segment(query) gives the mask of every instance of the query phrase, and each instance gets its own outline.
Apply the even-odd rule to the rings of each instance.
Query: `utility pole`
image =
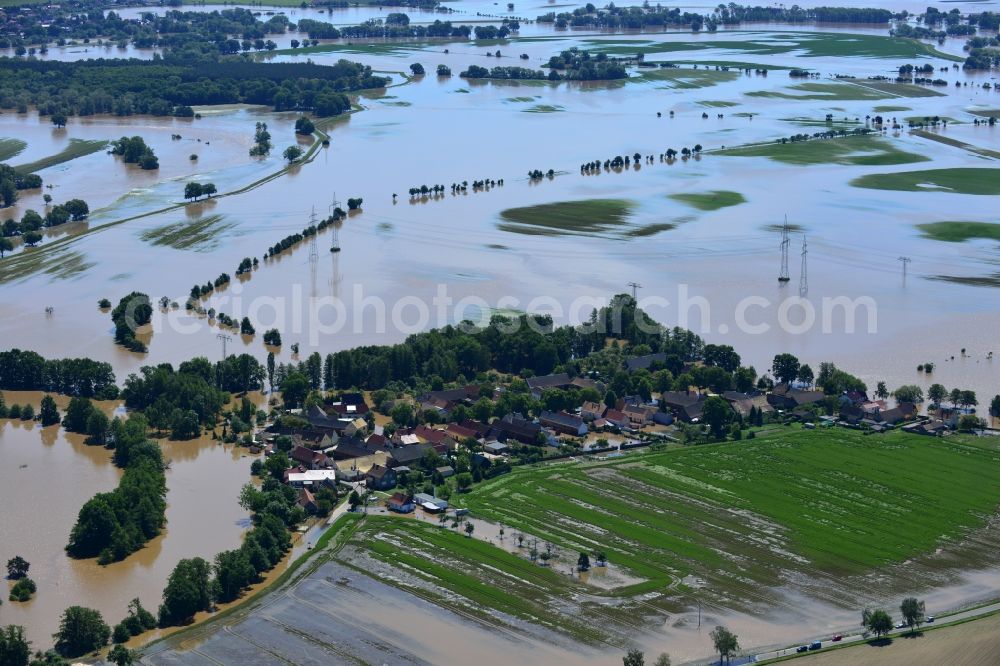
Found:
[[[908,264],[913,260],[909,257],[905,256],[901,256],[897,259],[902,263],[903,270],[902,274],[903,278],[903,282],[905,286],[908,270]]]
[[[336,198],[336,193],[334,192],[333,200],[330,206],[330,215],[332,219],[333,232],[332,234],[330,251],[336,253],[341,251],[339,240],[339,228],[340,220],[336,213],[340,203]]]
[[[632,288],[632,294],[633,300],[637,300],[637,290],[643,287],[642,285],[634,281],[627,284]]]
[[[227,359],[226,348],[227,342],[231,341],[232,337],[228,335],[223,333],[219,333],[216,337],[221,340],[222,344],[223,356],[223,360]]]
[[[784,224],[782,228],[782,240],[780,245],[781,255],[781,265],[778,279],[779,283],[783,284],[790,281],[788,266],[789,247],[790,241],[788,234],[788,230],[787,215],[785,215]]]
[[[316,237],[318,233],[313,233],[310,242],[310,247],[309,262],[315,264],[318,260],[318,254]],[[316,217],[315,206],[313,206],[310,218],[310,225],[315,231],[316,223]]]
[[[808,291],[807,262],[807,252],[808,254],[806,237],[804,234],[801,253],[801,269],[799,290],[801,296],[805,296]]]

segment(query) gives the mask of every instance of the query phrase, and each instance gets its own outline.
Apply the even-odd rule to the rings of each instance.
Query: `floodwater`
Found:
[[[141,132],[155,140],[162,174],[146,174],[100,153],[41,172],[63,197],[84,196],[105,207],[88,222],[97,231],[33,252],[31,264],[11,262],[0,277],[24,285],[0,302],[0,333],[7,344],[44,353],[108,359],[121,377],[143,364],[222,354],[215,326],[180,311],[155,324],[149,355],[131,354],[113,345],[111,320],[95,306],[103,296],[115,301],[133,288],[183,301],[193,283],[204,283],[308,224],[311,209],[324,216],[333,198],[364,197],[363,212],[347,219],[338,231],[342,253],[329,253],[332,230],[320,234],[315,263],[306,243],[207,300],[204,305],[235,316],[249,314],[260,331],[277,325],[287,343],[278,361],[291,360],[288,342],[299,342],[302,354],[403,339],[408,333],[480,314],[489,307],[546,310],[554,298],[557,322],[586,318],[592,301],[571,312],[576,297],[602,299],[637,280],[649,311],[663,323],[689,325],[711,342],[732,344],[762,372],[776,352],[790,351],[814,366],[828,359],[871,382],[961,385],[988,397],[996,393],[996,368],[985,358],[996,344],[996,288],[936,280],[934,276],[987,277],[996,274],[996,246],[989,242],[944,243],[922,237],[915,224],[954,219],[991,220],[987,196],[862,190],[847,185],[854,176],[902,169],[990,166],[985,158],[902,131],[886,138],[895,147],[933,159],[905,166],[789,165],[762,158],[735,158],[712,152],[686,162],[645,164],[621,173],[579,174],[580,162],[632,152],[651,154],[698,143],[710,150],[821,129],[824,115],[862,120],[883,105],[909,109],[889,113],[900,117],[938,115],[958,120],[940,134],[985,148],[998,146],[997,128],[974,127],[969,109],[1000,106],[1000,93],[975,87],[947,88],[945,97],[790,100],[750,94],[788,91],[789,78],[773,69],[768,76],[739,74],[687,84],[655,79],[609,85],[484,83],[430,76],[358,99],[365,109],[333,124],[330,147],[321,148],[313,161],[241,194],[107,226],[112,221],[177,202],[184,178],[217,182],[221,191],[246,185],[279,168],[280,156],[262,165],[246,156],[255,120],[268,119],[277,153],[294,139],[291,116],[244,109],[204,115],[200,120],[103,119],[69,125],[67,136]],[[623,198],[635,203],[629,230],[566,236],[525,235],[499,228],[498,213],[507,208],[595,197]],[[808,299],[819,316],[825,298],[872,298],[878,309],[869,334],[868,309],[860,308],[854,333],[839,310],[804,334],[779,325],[779,304],[797,292],[802,234],[808,234]],[[535,67],[557,49],[636,39],[673,42],[748,39],[775,46],[797,38],[794,33],[765,30],[721,35],[562,36],[555,40],[518,42]],[[489,62],[484,49],[468,44],[447,54],[410,52],[351,55],[381,71],[400,71],[419,59],[431,70],[440,61],[457,72],[472,62]],[[729,47],[667,53],[656,58],[745,61],[771,67],[799,61],[808,41],[786,54],[745,53]],[[885,75],[907,58],[811,58],[806,64],[826,74]],[[0,136],[26,136],[36,155],[53,151],[52,129],[33,117],[0,116]],[[406,191],[416,185],[504,177],[503,188],[412,201]],[[700,212],[667,194],[735,190],[748,201],[734,208]],[[791,286],[777,286],[779,235],[772,229],[786,214],[793,225]],[[747,309],[747,323],[768,325],[765,334],[739,330],[737,305],[751,295],[770,304]],[[453,300],[483,299],[471,308],[446,308],[441,317],[429,303],[442,287]],[[86,165],[98,165],[125,182],[131,194],[118,201],[121,183],[95,186]],[[267,355],[259,338],[234,340],[229,350]],[[310,319],[310,297],[340,299],[342,310],[322,305]],[[559,170],[557,177],[530,183],[524,174],[534,168]],[[429,305],[427,319],[400,299],[411,296]],[[951,69],[939,75],[950,81],[982,80]],[[938,364],[933,378],[915,371],[927,360]],[[804,314],[794,305],[786,318],[795,326]],[[905,284],[898,257],[912,258]],[[196,148],[203,157],[194,168],[185,157]],[[308,55],[320,64],[344,54]],[[377,327],[378,307],[384,307],[386,327]],[[19,205],[41,207],[29,194]],[[46,318],[41,304],[53,306],[55,315]]]
[[[731,344],[761,372],[778,352],[790,351],[813,366],[829,360],[867,381],[974,388],[983,404],[1000,389],[999,369],[987,355],[1000,347],[997,286],[982,286],[999,272],[995,242],[944,243],[923,237],[915,225],[948,220],[996,221],[992,198],[943,192],[899,192],[853,188],[848,182],[859,175],[915,169],[994,166],[994,160],[903,131],[885,137],[893,147],[931,159],[901,166],[788,165],[761,157],[726,157],[722,148],[822,130],[826,114],[863,123],[866,115],[954,118],[939,135],[997,151],[1000,129],[972,125],[972,110],[1000,109],[1000,93],[978,87],[993,75],[967,75],[947,61],[898,55],[885,58],[810,56],[808,25],[794,32],[778,27],[697,35],[684,33],[605,35],[550,30],[538,24],[522,27],[523,40],[485,47],[469,43],[410,49],[367,46],[274,59],[329,63],[346,56],[393,75],[393,87],[357,97],[361,110],[330,125],[331,145],[276,179],[248,187],[282,168],[281,150],[302,140],[293,134],[294,116],[253,108],[200,109],[202,118],[73,118],[63,131],[32,114],[0,114],[0,135],[28,142],[15,166],[60,152],[74,139],[106,139],[141,134],[160,157],[160,171],[144,172],[100,151],[39,172],[52,189],[27,193],[3,218],[45,208],[41,197],[84,198],[95,212],[88,222],[55,229],[37,249],[18,249],[0,262],[0,347],[110,361],[120,381],[143,365],[222,355],[217,326],[182,311],[155,314],[148,354],[134,354],[114,345],[112,322],[96,303],[137,290],[183,302],[194,283],[204,284],[309,224],[311,211],[324,217],[332,201],[363,196],[363,212],[351,215],[337,230],[340,253],[329,252],[334,230],[319,234],[314,262],[307,242],[205,300],[204,307],[253,320],[259,332],[277,325],[285,342],[278,362],[292,361],[291,343],[300,343],[300,355],[401,340],[411,333],[499,309],[547,311],[560,323],[585,319],[595,304],[639,281],[643,305],[663,324],[689,326],[710,342]],[[104,449],[93,449],[56,428],[0,423],[1,487],[22,488],[17,505],[0,519],[5,545],[18,533],[40,589],[36,601],[0,607],[3,622],[24,623],[36,644],[45,645],[63,608],[84,598],[115,623],[136,594],[153,610],[169,572],[180,557],[208,556],[237,544],[247,520],[235,501],[250,467],[233,449],[207,441],[162,443],[171,465],[167,532],[124,562],[104,567],[65,558],[62,550],[79,507],[91,494],[114,487],[118,474]],[[650,60],[745,62],[763,67],[805,66],[829,75],[888,76],[902,63],[928,60],[950,84],[939,97],[784,99],[757,94],[794,93],[787,74],[696,73],[681,80],[648,76],[611,84],[472,83],[456,76],[470,64],[539,66],[557,51],[573,46],[631,50],[664,41]],[[634,205],[625,227],[570,235],[522,234],[501,225],[502,209],[588,198],[620,198]],[[799,291],[802,234],[807,234],[807,300],[820,315],[824,298],[872,299],[877,316],[861,308],[853,333],[842,313],[799,333],[800,304],[782,328],[780,302]],[[580,163],[638,152],[648,155],[699,144],[707,151],[698,158],[582,176]],[[502,178],[503,186],[433,199],[409,198],[409,187]],[[735,191],[747,201],[730,209],[700,210],[667,195]],[[772,228],[786,216],[794,226],[790,286],[777,286],[779,236]],[[215,183],[220,192],[244,192],[155,214],[180,201],[187,180]],[[275,149],[264,161],[247,155],[256,121],[268,122]],[[456,77],[404,80],[411,62],[449,65]],[[315,16],[346,24],[385,14],[389,9],[355,8]],[[232,336],[227,352],[268,353],[259,338]],[[768,329],[757,333],[738,326],[739,306],[757,297],[745,318]],[[443,288],[454,303],[469,298],[468,308],[439,307],[431,301]],[[501,5],[464,3],[466,13],[500,12]],[[91,57],[70,47],[50,50],[49,57]],[[553,179],[527,180],[528,169],[557,170]],[[535,4],[514,9],[533,17],[551,5]],[[942,50],[960,55],[963,39],[950,39]],[[704,654],[704,632],[691,643],[691,654]],[[25,482],[34,469],[46,470],[45,483]],[[42,519],[31,510],[42,503],[57,508]],[[752,637],[755,625],[726,618]],[[743,50],[733,41],[753,41],[764,49]],[[937,364],[932,376],[915,369],[927,361]],[[904,281],[899,256],[912,258]],[[980,284],[935,278],[981,278]],[[851,33],[880,34],[885,31],[856,28]],[[425,318],[413,302],[427,304]]]
[[[198,556],[211,560],[217,552],[239,546],[243,532],[249,527],[249,515],[238,504],[239,489],[249,480],[250,458],[240,449],[204,438],[183,442],[159,441],[170,467],[167,472],[167,523],[161,535],[121,562],[100,567],[94,559],[72,559],[63,552],[80,507],[96,493],[114,490],[122,471],[112,464],[110,450],[84,444],[84,436],[66,432],[60,427],[0,419],[0,485],[7,503],[0,517],[4,561],[19,554],[31,563],[29,575],[39,587],[36,596],[26,603],[4,602],[0,614],[3,624],[22,624],[36,648],[49,648],[61,614],[70,605],[84,605],[101,611],[106,621],[112,625],[124,618],[129,601],[138,596],[145,607],[155,613],[169,573],[180,559]],[[3,392],[7,404],[34,404],[37,413],[41,393]],[[118,408],[115,402],[100,403],[109,415]],[[69,400],[58,398],[61,410]]]

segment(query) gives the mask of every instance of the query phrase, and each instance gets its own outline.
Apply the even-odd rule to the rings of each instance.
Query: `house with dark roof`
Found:
[[[474,437],[477,439],[481,439],[485,437],[491,428],[488,424],[478,421],[470,419],[467,419],[462,421],[459,425],[464,428],[474,432]]]
[[[603,418],[604,421],[620,429],[626,429],[630,427],[631,423],[627,416],[619,410],[608,408],[605,412]]]
[[[684,421],[692,422],[700,420],[704,402],[707,396],[696,391],[666,391],[661,394],[660,399],[661,404],[666,408],[673,412],[676,417]]]
[[[367,488],[378,490],[387,490],[393,488],[397,485],[397,474],[393,468],[380,465],[373,465],[365,475],[365,483]]]
[[[559,433],[580,437],[585,436],[588,430],[586,425],[579,416],[563,411],[559,412],[543,411],[539,417],[539,422],[543,427],[547,427]]]
[[[775,409],[781,409],[790,410],[807,405],[814,404],[822,401],[827,397],[823,391],[804,390],[790,387],[785,384],[779,384],[768,396],[768,403],[772,405]]]
[[[337,414],[330,415],[318,405],[313,405],[307,411],[305,416],[312,428],[338,432],[343,431],[349,422],[349,420],[343,419]]]
[[[526,382],[534,398],[538,400],[545,389],[564,389],[573,385],[571,379],[567,373],[559,373],[549,375],[532,377],[528,378]]]
[[[446,434],[456,441],[460,442],[466,439],[479,439],[477,432],[474,430],[455,423],[449,423],[446,429]]]
[[[905,421],[913,420],[917,415],[917,407],[912,403],[903,402],[898,404],[896,407],[882,411],[873,416],[873,420],[880,423],[892,426],[896,425]]]
[[[300,445],[293,447],[289,453],[289,457],[292,461],[301,465],[307,469],[319,469],[329,467],[329,459],[323,452],[310,449]]]
[[[498,441],[505,442],[511,438],[526,444],[537,444],[538,436],[541,431],[541,426],[525,419],[519,415],[509,414],[494,423],[490,435],[495,437]]]
[[[297,501],[298,506],[302,507],[309,515],[317,513],[318,507],[314,495],[306,488],[300,489]]]
[[[660,352],[631,358],[626,360],[626,370],[631,373],[641,369],[649,369],[655,363],[663,363],[666,359],[666,353]]]
[[[390,450],[387,465],[393,467],[408,466],[422,459],[433,447],[428,444],[415,444]]]
[[[443,430],[438,430],[427,426],[423,424],[418,424],[412,431],[421,441],[436,445],[444,443],[448,437],[448,433]]]

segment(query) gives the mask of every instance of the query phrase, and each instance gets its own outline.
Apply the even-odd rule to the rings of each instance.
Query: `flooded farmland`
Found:
[[[1000,129],[979,121],[999,112],[996,75],[962,71],[964,37],[939,45],[883,40],[884,28],[764,25],[695,35],[685,32],[602,33],[524,22],[517,36],[498,42],[325,41],[305,52],[287,48],[290,32],[267,61],[330,64],[347,57],[391,78],[390,87],[355,95],[353,113],[324,123],[317,139],[295,135],[296,114],[254,106],[197,107],[198,118],[74,117],[61,129],[33,110],[0,114],[0,137],[25,143],[7,162],[19,167],[78,150],[80,155],[37,170],[49,187],[24,192],[2,219],[47,209],[44,197],[86,199],[90,218],[47,230],[38,248],[16,247],[0,261],[0,348],[108,361],[120,382],[143,366],[222,356],[217,322],[179,308],[155,311],[148,353],[132,353],[115,344],[113,322],[96,304],[137,290],[183,304],[192,286],[235,271],[243,257],[261,258],[259,267],[203,300],[200,305],[284,334],[279,364],[362,345],[401,341],[412,332],[509,310],[551,313],[558,324],[585,320],[593,307],[638,281],[640,304],[661,323],[689,327],[710,342],[731,345],[762,374],[775,354],[788,351],[814,366],[829,360],[868,383],[972,388],[984,406],[999,387],[1000,247],[988,236],[942,241],[932,225],[949,222],[996,223],[995,197],[919,174],[911,188],[864,187],[865,179],[903,171],[974,169],[987,184],[999,175]],[[134,596],[152,610],[176,561],[236,547],[250,522],[236,501],[251,462],[236,449],[206,439],[160,443],[170,462],[165,533],[125,560],[108,566],[66,557],[63,549],[80,506],[95,493],[112,489],[120,476],[108,452],[56,427],[0,419],[0,486],[23,500],[0,517],[0,537],[29,561],[40,592],[33,601],[0,608],[3,623],[23,624],[34,643],[46,646],[64,607],[84,601],[116,623]],[[433,615],[431,605],[329,563],[328,569],[243,628],[275,639],[276,651],[305,648],[270,634],[305,606],[350,603],[353,614],[334,612],[329,626],[341,629],[367,620],[380,636],[362,647],[334,635],[313,660],[365,649],[365,660],[423,663],[478,657],[486,643],[509,661],[510,638],[450,616],[400,627],[384,611],[388,599],[401,617]],[[552,55],[570,48],[676,64],[677,68],[628,66],[629,79],[609,82],[475,81],[457,75],[471,65],[542,67]],[[872,128],[875,116],[886,117],[885,132],[839,151],[781,154],[773,142],[799,133]],[[515,6],[476,1],[449,4],[457,13],[407,10],[414,22],[486,20],[479,15],[531,17],[576,6],[541,2]],[[353,197],[364,198],[360,210],[308,241],[273,259],[262,258],[269,247]],[[603,663],[607,654],[581,654],[537,636],[517,639],[522,662]],[[533,211],[600,199],[616,208],[593,223],[532,224]],[[99,57],[152,58],[155,50],[79,43],[50,49],[39,58],[68,61]],[[785,620],[730,616],[725,619],[756,645],[797,639]],[[107,141],[141,135],[159,156],[160,170],[146,172],[107,153]],[[285,9],[291,21],[308,18],[345,26],[385,17],[391,9],[371,6],[339,10]],[[891,77],[906,63],[931,65],[947,86],[875,85],[867,77]],[[679,657],[704,654],[705,634],[691,636],[688,612],[664,629]],[[206,660],[255,659],[236,632],[196,647]],[[790,284],[778,284],[780,226],[787,217],[792,232]],[[809,616],[815,630],[848,624],[847,612],[831,603]],[[264,159],[248,155],[257,122],[267,122],[275,149]],[[184,204],[184,184],[211,181],[225,196]],[[261,337],[232,335],[227,351],[267,357]],[[636,153],[643,157],[622,168],[583,173],[580,164]],[[939,597],[943,606],[975,589],[996,590],[993,572]],[[459,629],[473,638],[444,647],[427,637]],[[290,145],[309,151],[306,162],[287,166],[280,153]],[[454,193],[450,184],[482,179],[503,183]],[[409,195],[410,188],[440,184],[448,188],[440,195]],[[697,147],[691,158],[662,159],[666,150]],[[861,303],[854,319],[827,302]],[[790,79],[791,66],[821,73],[815,79]],[[936,117],[948,123],[918,130],[907,123]],[[137,19],[148,8],[125,8],[122,17]],[[39,400],[6,392],[7,403]],[[620,571],[606,587],[631,579]],[[416,61],[430,73],[411,77]],[[439,63],[455,75],[434,76]],[[341,588],[326,579],[351,578]],[[805,326],[810,310],[821,320]]]

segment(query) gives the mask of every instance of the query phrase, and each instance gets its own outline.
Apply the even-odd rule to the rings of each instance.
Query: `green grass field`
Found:
[[[806,141],[783,143],[776,142],[740,147],[719,151],[717,155],[740,157],[766,157],[779,162],[800,165],[833,164],[854,165],[888,165],[905,164],[928,161],[927,157],[898,149],[890,141],[869,135],[827,139],[813,139]]]
[[[33,162],[18,165],[14,168],[20,173],[32,173],[88,155],[105,149],[109,141],[101,140],[86,140],[73,138],[67,147],[59,153],[42,158]]]
[[[910,134],[929,140],[946,145],[962,149],[975,154],[994,159],[1000,159],[1000,151],[993,150],[977,146],[949,137],[931,131],[919,130],[912,130]]]
[[[560,105],[539,104],[521,110],[522,112],[531,113],[556,113],[565,111],[564,107]]]
[[[888,113],[908,111],[912,110],[911,107],[892,105],[882,105],[880,106],[876,106],[872,109],[876,113]]]
[[[786,571],[835,576],[862,572],[924,554],[969,529],[980,527],[1000,502],[1000,442],[986,440],[932,439],[896,432],[878,437],[843,429],[812,431],[780,428],[750,441],[679,449],[599,464],[526,468],[483,484],[459,500],[476,515],[572,549],[605,550],[612,561],[647,581],[633,586],[633,592],[659,589],[691,573],[705,578],[713,588],[745,593],[758,586],[772,584]]]
[[[496,612],[564,632],[583,642],[623,645],[652,617],[690,606],[695,595],[707,605],[748,609],[769,599],[769,591],[792,580],[805,581],[831,594],[862,594],[860,576],[877,570],[883,579],[892,577],[890,566],[906,562],[953,542],[984,525],[1000,503],[1000,443],[993,438],[926,438],[897,431],[878,436],[845,429],[808,430],[778,426],[752,440],[631,454],[618,460],[533,465],[480,484],[451,503],[469,508],[473,517],[505,528],[503,543],[468,537],[459,529],[416,520],[371,516],[352,537],[345,562],[366,571],[365,557],[379,561],[389,581],[442,605],[500,623]],[[621,576],[618,587],[592,585],[568,573],[580,551],[605,553]],[[536,537],[540,553],[551,543],[556,557],[551,568],[532,563],[527,552]],[[962,567],[961,549],[948,553],[948,566]],[[517,547],[517,535],[525,536],[524,547]]]
[[[681,193],[669,195],[669,198],[682,202],[700,210],[707,211],[711,211],[737,205],[747,202],[743,195],[737,192],[721,190],[715,191],[700,193]]]
[[[919,192],[945,192],[976,195],[1000,195],[1000,169],[978,168],[949,168],[866,175],[852,180],[850,184],[856,187],[873,189]]]
[[[936,240],[948,242],[962,242],[972,239],[983,239],[1000,241],[1000,223],[949,221],[940,222],[917,225],[924,236]]]
[[[605,235],[618,232],[627,224],[633,206],[630,202],[618,199],[593,199],[589,200],[559,202],[504,210],[499,214],[504,222],[498,225],[501,230],[528,235],[558,236],[565,235]]]
[[[0,138],[0,162],[5,162],[21,153],[27,145],[27,143],[19,139],[9,138]]]

